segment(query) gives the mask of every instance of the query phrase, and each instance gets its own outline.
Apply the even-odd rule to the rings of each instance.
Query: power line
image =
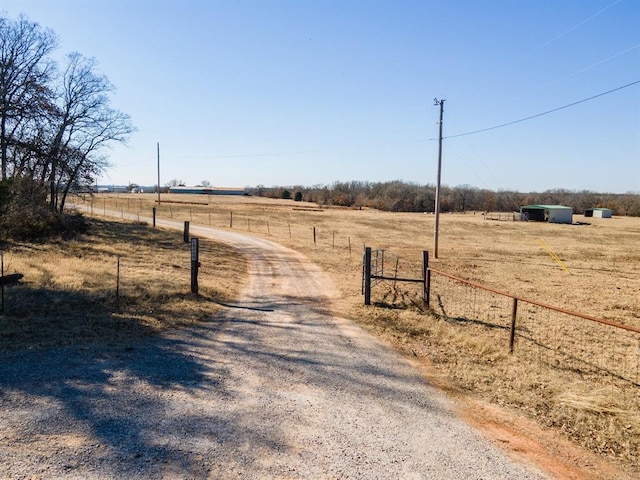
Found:
[[[640,43],[631,47],[627,48],[593,64],[556,79],[546,84],[529,91],[526,93],[518,95],[508,100],[507,102],[511,102],[520,98],[528,96],[561,82],[569,78],[585,72],[596,67],[636,49],[640,47]]]
[[[241,158],[261,157],[294,155],[316,153],[337,152],[356,149],[359,147],[343,147],[341,148],[313,149],[314,150],[286,151],[265,153],[245,154],[217,155],[189,156],[167,156],[164,158],[177,159],[218,159]]]
[[[507,189],[504,188],[501,183],[499,178],[493,173],[487,164],[484,160],[478,153],[472,145],[466,140],[468,146],[480,161],[483,165],[486,170],[492,175],[494,179],[499,185],[502,190],[517,210],[521,207],[514,199]],[[475,170],[472,165],[463,158],[453,147],[451,143],[446,142],[448,149],[452,151],[460,160],[465,163],[467,168],[477,176],[487,189],[492,189],[484,180]]]
[[[607,10],[611,8],[623,0],[617,0],[603,8],[577,24],[543,44],[539,49],[545,48],[546,47],[568,34]]]
[[[444,139],[454,138],[471,135],[497,129],[526,121],[546,115],[589,101],[640,83],[640,79],[628,84],[610,90],[563,106],[517,120],[494,126],[469,132],[443,137]],[[434,138],[429,140],[435,140]]]

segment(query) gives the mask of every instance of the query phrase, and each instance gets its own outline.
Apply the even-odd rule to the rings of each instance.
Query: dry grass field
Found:
[[[444,214],[440,217],[439,258],[430,260],[433,267],[507,292],[613,321],[640,326],[640,218],[626,217],[607,219],[574,217],[575,222],[587,222],[591,225],[565,225],[484,220],[482,213]],[[399,257],[399,271],[420,274],[421,251],[433,249],[434,216],[414,213],[386,213],[373,210],[323,209],[314,204],[252,197],[163,195],[159,207],[155,195],[122,195],[99,195],[86,200],[94,214],[99,214],[103,209],[136,213],[150,218],[152,207],[156,207],[158,216],[180,220],[249,232],[267,237],[305,253],[336,275],[334,280],[347,298],[359,292],[363,246],[385,249],[391,258]],[[568,271],[556,262],[541,245],[540,241],[560,258]]]
[[[23,275],[18,288],[5,287],[4,315],[0,315],[0,352],[93,342],[122,343],[166,329],[214,318],[218,303],[235,297],[242,285],[238,280],[246,273],[246,262],[230,247],[212,242],[201,242],[200,249],[206,261],[206,268],[220,272],[220,278],[205,277],[199,283],[199,297],[190,294],[190,251],[179,232],[151,229],[145,224],[98,219],[93,221],[89,233],[73,240],[42,244],[13,244],[5,247],[3,258],[5,274],[19,273]]]
[[[555,352],[555,344],[531,347],[519,337],[514,354],[508,353],[508,333],[492,324],[491,318],[509,318],[512,300],[500,296],[472,293],[445,303],[447,309],[464,303],[472,310],[495,309],[488,322],[480,311],[478,318],[465,314],[452,314],[436,303],[428,312],[421,301],[421,285],[386,282],[375,286],[372,292],[373,306],[364,307],[361,292],[363,246],[385,249],[386,272],[392,271],[400,277],[420,277],[422,250],[433,250],[434,215],[326,208],[300,202],[249,197],[163,195],[158,205],[156,195],[109,194],[86,198],[78,203],[78,209],[99,217],[108,211],[138,214],[141,220],[150,217],[154,206],[159,217],[248,232],[274,240],[304,253],[329,273],[338,293],[334,308],[422,363],[433,380],[454,394],[493,403],[552,429],[626,468],[632,476],[640,474],[640,386],[596,371],[583,370]],[[562,225],[487,220],[479,213],[440,215],[439,259],[430,258],[432,267],[508,293],[618,323],[640,327],[640,218],[585,219],[576,215],[573,220],[590,224]],[[617,334],[588,327],[589,321],[542,312],[520,305],[522,315],[547,328],[564,347],[586,352],[593,346],[605,350],[619,342]],[[623,362],[636,362],[636,372],[640,372],[640,340],[633,336],[625,338],[633,357]],[[141,241],[152,251],[165,233],[155,232]],[[182,269],[171,257],[162,266],[176,275]],[[141,263],[131,266],[142,283],[148,275]],[[209,284],[214,298],[224,277],[223,273]],[[233,285],[222,286],[223,295],[233,296]],[[438,278],[433,288],[445,288]],[[199,310],[191,318],[209,314]],[[175,243],[182,240],[169,234]],[[565,341],[566,330],[572,338]],[[116,252],[109,246],[112,259]],[[210,252],[217,258],[221,251]]]

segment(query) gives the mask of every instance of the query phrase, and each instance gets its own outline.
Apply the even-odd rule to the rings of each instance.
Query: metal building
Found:
[[[607,208],[588,208],[590,209],[585,209],[584,214],[585,217],[606,218],[612,218],[612,210]]]
[[[571,224],[573,221],[573,208],[571,207],[560,205],[527,205],[520,208],[521,217],[526,220],[554,223]]]

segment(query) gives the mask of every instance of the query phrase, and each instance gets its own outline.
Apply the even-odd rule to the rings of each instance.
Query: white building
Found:
[[[612,210],[607,208],[588,208],[590,209],[585,209],[584,215],[585,217],[606,218],[612,218]]]

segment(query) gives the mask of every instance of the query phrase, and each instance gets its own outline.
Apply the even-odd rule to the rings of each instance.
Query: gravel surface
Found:
[[[453,415],[451,401],[430,385],[403,358],[348,321],[333,317],[329,310],[330,285],[319,269],[302,256],[274,243],[233,232],[191,226],[191,232],[199,237],[210,236],[237,246],[251,258],[250,284],[237,303],[227,307],[224,319],[126,345],[83,346],[0,355],[0,478],[61,478],[78,479],[151,478],[334,479],[347,478],[384,479],[547,479],[543,472],[515,462]]]

